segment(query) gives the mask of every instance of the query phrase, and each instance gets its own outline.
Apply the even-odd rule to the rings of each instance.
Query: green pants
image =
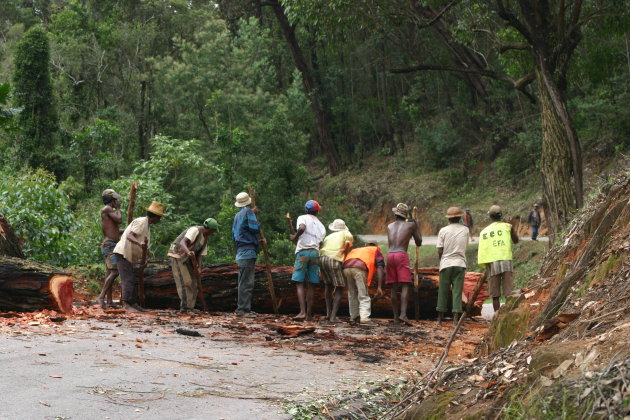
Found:
[[[448,312],[448,303],[449,289],[452,289],[452,312],[462,313],[462,295],[465,271],[465,267],[448,267],[440,270],[440,278],[438,294],[438,301],[436,309],[439,312]]]

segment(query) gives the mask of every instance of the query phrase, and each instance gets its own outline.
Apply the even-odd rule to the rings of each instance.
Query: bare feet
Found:
[[[408,326],[413,326],[413,325],[407,317],[401,317],[399,318],[400,322],[401,322]]]
[[[336,317],[329,319],[330,322],[335,323],[339,322],[339,319]]]
[[[306,315],[303,313],[299,313],[299,314],[292,318],[295,321],[304,321],[306,319]]]
[[[133,313],[138,313],[142,311],[138,309],[133,305],[124,303],[123,308],[125,311]]]
[[[99,306],[103,309],[106,309],[108,306],[105,302],[101,297],[97,297],[96,301]]]

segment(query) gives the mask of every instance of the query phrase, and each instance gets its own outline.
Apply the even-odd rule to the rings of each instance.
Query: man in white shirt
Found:
[[[308,200],[305,205],[305,209],[307,214],[299,216],[296,223],[297,229],[296,233],[292,234],[290,238],[296,245],[295,253],[296,257],[293,274],[291,280],[295,282],[300,309],[300,313],[293,319],[298,320],[312,320],[312,314],[314,287],[312,284],[319,284],[319,247],[326,234],[326,229],[316,216],[322,208],[316,200]]]
[[[195,258],[197,262],[196,266],[201,270],[203,266],[203,256],[207,255],[207,244],[209,236],[218,231],[218,224],[216,220],[212,218],[208,218],[204,222],[202,226],[193,226],[183,231],[175,240],[171,245],[168,253],[177,290],[180,300],[180,312],[185,313],[199,313],[194,308],[197,298],[198,293],[204,293],[198,289],[195,274],[200,275],[200,272],[195,273],[191,259]]]
[[[113,252],[117,257],[117,266],[121,280],[123,307],[126,311],[133,312],[140,312],[145,310],[137,304],[137,285],[133,270],[133,266],[141,260],[143,251],[148,248],[150,237],[149,225],[159,223],[164,214],[164,205],[154,200],[151,205],[146,208],[148,216],[135,219],[127,226]]]
[[[462,295],[464,279],[466,267],[466,260],[465,253],[469,235],[469,228],[460,223],[461,218],[465,213],[458,207],[448,207],[446,214],[450,224],[441,229],[438,234],[438,238],[436,247],[440,258],[440,278],[438,294],[438,301],[436,309],[438,313],[438,326],[443,323],[444,313],[448,311],[448,298],[449,290],[452,290],[452,302],[453,322],[457,323],[459,319],[459,314],[462,313]]]

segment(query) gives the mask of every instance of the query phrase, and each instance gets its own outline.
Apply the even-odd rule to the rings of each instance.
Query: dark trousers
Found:
[[[236,260],[239,271],[238,276],[238,291],[237,312],[251,312],[251,307],[252,295],[255,279],[255,265],[256,259],[239,259]]]
[[[532,240],[537,240],[539,226],[537,225],[531,225],[532,233],[532,237],[531,235]]]
[[[120,254],[115,254],[118,260],[117,265],[121,281],[122,297],[123,302],[129,304],[135,304],[137,301],[137,282],[134,274],[133,265]]]

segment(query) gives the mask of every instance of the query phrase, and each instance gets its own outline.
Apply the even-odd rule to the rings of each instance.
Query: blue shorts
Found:
[[[106,266],[109,269],[117,269],[117,264],[118,260],[117,256],[113,252],[117,242],[110,241],[106,241],[101,244],[101,252],[105,260]]]
[[[291,281],[303,283],[307,277],[309,283],[319,283],[319,250],[311,249],[300,250],[296,255],[294,270]]]

